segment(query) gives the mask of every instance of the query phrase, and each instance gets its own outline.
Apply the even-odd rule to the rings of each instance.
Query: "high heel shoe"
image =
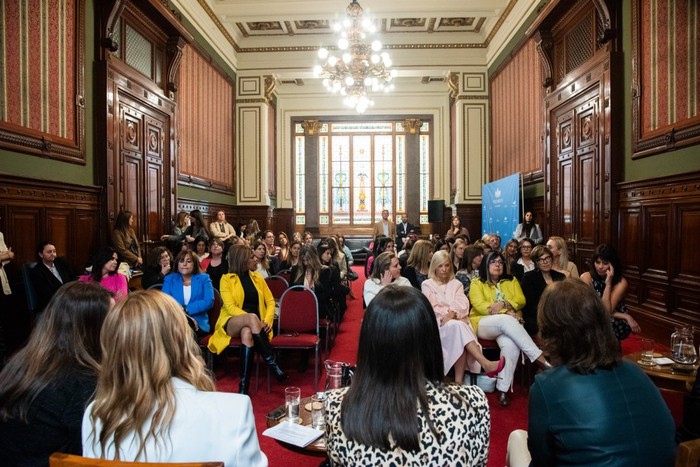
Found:
[[[497,367],[496,370],[486,372],[486,376],[491,377],[489,378],[494,378],[504,369],[506,361],[504,356],[501,356]]]

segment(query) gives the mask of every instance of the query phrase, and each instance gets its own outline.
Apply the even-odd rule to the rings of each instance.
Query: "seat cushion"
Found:
[[[274,337],[270,342],[273,347],[303,347],[308,348],[313,347],[319,343],[319,337],[313,334],[307,334],[289,335],[281,334]]]

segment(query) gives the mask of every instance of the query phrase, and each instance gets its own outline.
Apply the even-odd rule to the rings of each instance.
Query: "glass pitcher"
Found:
[[[338,389],[342,387],[342,377],[343,367],[341,362],[337,362],[332,360],[327,360],[324,362],[326,370],[326,382],[325,389],[328,390],[334,389]]]
[[[670,343],[672,358],[676,363],[687,365],[692,365],[696,363],[697,359],[697,355],[694,340],[694,326],[681,326],[672,334]]]

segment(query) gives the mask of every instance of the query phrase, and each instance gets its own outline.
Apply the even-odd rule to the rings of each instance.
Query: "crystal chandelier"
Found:
[[[323,78],[323,83],[328,91],[345,96],[344,104],[355,109],[358,113],[362,113],[370,106],[374,105],[374,101],[367,95],[368,91],[377,92],[381,91],[388,92],[393,89],[392,79],[396,74],[396,70],[390,70],[392,63],[388,53],[382,51],[382,45],[379,40],[375,40],[368,44],[364,41],[368,35],[374,34],[377,30],[374,24],[369,18],[363,18],[363,10],[357,0],[353,0],[346,9],[346,18],[340,23],[336,23],[332,26],[335,32],[340,35],[337,46],[341,57],[334,56],[325,48],[319,48],[318,57],[326,63],[314,66],[314,76]]]

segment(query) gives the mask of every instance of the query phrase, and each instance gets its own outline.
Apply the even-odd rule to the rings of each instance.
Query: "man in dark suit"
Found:
[[[37,253],[40,259],[32,269],[30,275],[37,299],[37,312],[42,311],[59,288],[65,283],[75,280],[75,275],[65,261],[57,257],[56,247],[48,241],[44,241],[39,244],[37,248]]]
[[[402,251],[404,242],[408,237],[410,233],[414,231],[414,226],[408,222],[407,215],[403,213],[401,217],[401,222],[396,225],[396,252]]]

